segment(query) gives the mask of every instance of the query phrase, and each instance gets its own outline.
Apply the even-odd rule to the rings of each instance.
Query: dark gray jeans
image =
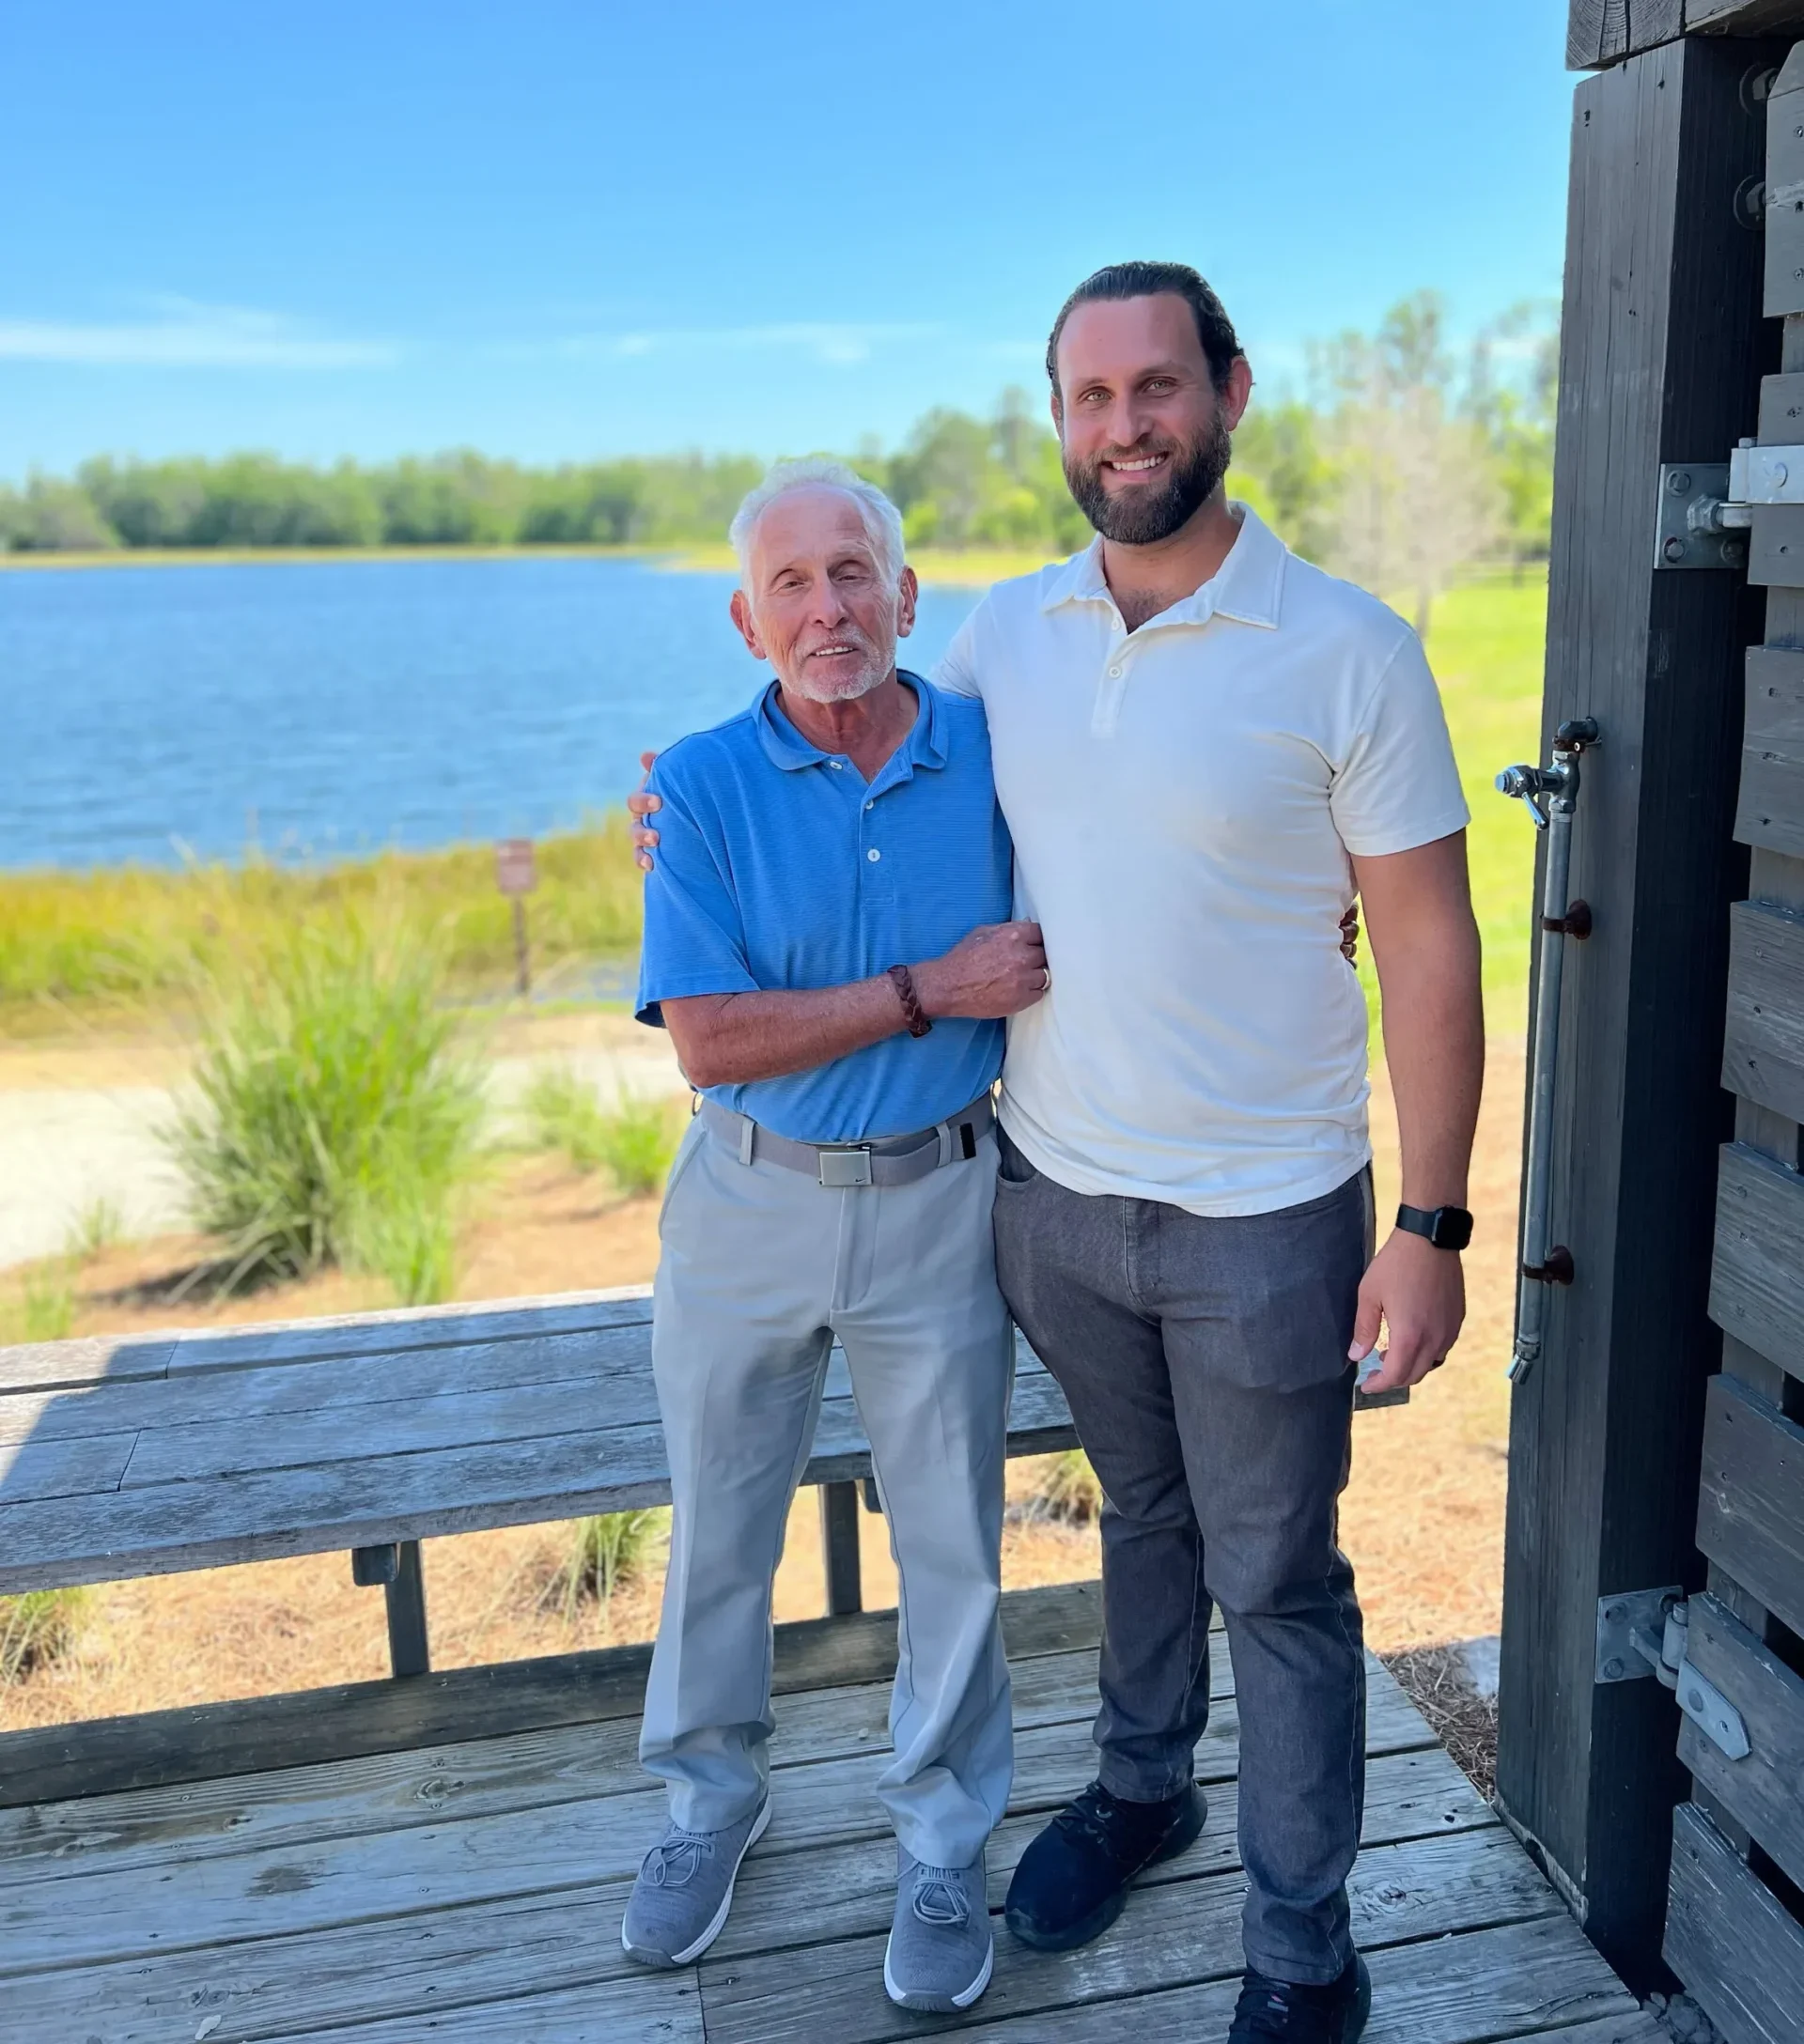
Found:
[[[1222,1607],[1235,1673],[1240,1734],[1238,1835],[1249,1884],[1243,1934],[1249,1963],[1274,1977],[1318,1984],[1337,1977],[1352,1953],[1345,1883],[1358,1846],[1363,1798],[1365,1692],[1361,1622],[1350,1564],[1337,1546],[1337,1502],[1348,1470],[1353,1375],[1346,1355],[1373,1230],[1368,1172],[1304,1205],[1248,1217],[1198,1217],[1166,1202],[1077,1194],[1045,1178],[1004,1136],[995,1211],[998,1277],[1014,1316],[1062,1387],[1103,1489],[1101,1706],[1096,1727],[1101,1783],[1125,1799],[1160,1801],[1187,1785],[1208,1711],[1208,1631],[1213,1602]]]

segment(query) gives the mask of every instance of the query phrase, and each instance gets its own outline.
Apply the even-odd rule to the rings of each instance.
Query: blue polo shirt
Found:
[[[977,700],[949,695],[905,672],[920,705],[911,731],[869,784],[848,756],[825,753],[804,739],[780,708],[775,682],[739,716],[680,741],[660,755],[649,785],[662,797],[655,871],[646,877],[638,1019],[661,1027],[662,999],[696,995],[833,987],[941,954],[975,927],[1010,918],[1012,845],[995,798],[986,715]],[[927,1128],[972,1103],[998,1077],[1004,1042],[1002,1022],[942,1018],[920,1040],[902,1032],[821,1067],[784,1077],[708,1089],[708,1096],[791,1139],[822,1142],[871,1140]]]

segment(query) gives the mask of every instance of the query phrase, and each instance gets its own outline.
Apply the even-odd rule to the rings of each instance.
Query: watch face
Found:
[[[1436,1247],[1451,1250],[1462,1250],[1470,1245],[1473,1228],[1472,1216],[1469,1211],[1451,1207],[1442,1207],[1435,1212],[1433,1231],[1430,1239]]]

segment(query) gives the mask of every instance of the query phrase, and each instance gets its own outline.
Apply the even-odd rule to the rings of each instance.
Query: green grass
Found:
[[[398,901],[347,906],[274,933],[259,928],[229,952],[201,995],[200,1045],[190,1093],[165,1136],[187,1180],[196,1222],[222,1243],[221,1282],[309,1275],[331,1263],[381,1274],[408,1305],[443,1298],[452,1287],[456,1195],[473,1169],[482,1106],[475,1068],[453,1048],[458,1017],[443,1000],[443,953]]]
[[[0,1687],[22,1681],[36,1670],[68,1654],[75,1644],[87,1593],[78,1587],[30,1591],[14,1597],[0,1597]]]
[[[167,869],[129,866],[79,873],[46,871],[0,875],[0,1036],[39,1033],[69,1020],[69,1011],[167,1012],[248,942],[273,940],[303,920],[387,902],[442,944],[450,988],[482,994],[511,986],[515,962],[510,905],[495,890],[492,846],[462,844],[431,854],[391,853],[323,866],[284,867],[254,855],[240,866],[211,865]],[[538,888],[527,902],[535,971],[632,952],[640,937],[641,887],[623,817],[612,817],[587,829],[547,837],[538,843]]]
[[[579,1171],[607,1170],[623,1192],[630,1196],[659,1190],[667,1174],[676,1143],[676,1117],[668,1100],[636,1098],[621,1087],[614,1108],[606,1108],[594,1086],[566,1065],[542,1068],[533,1077],[523,1102],[532,1146],[563,1154]]]
[[[1450,732],[1472,818],[1469,838],[1473,904],[1484,947],[1484,994],[1488,1034],[1519,1036],[1526,1030],[1535,831],[1520,804],[1499,796],[1491,782],[1501,766],[1538,756],[1547,600],[1545,578],[1529,576],[1519,585],[1500,578],[1455,588],[1437,604],[1427,648],[1442,694]],[[1361,972],[1376,1022],[1376,986],[1367,945],[1361,940]]]
[[[126,1237],[127,1230],[123,1209],[117,1200],[103,1194],[90,1199],[76,1216],[70,1228],[66,1243],[66,1254],[80,1264],[94,1260]]]
[[[29,1263],[17,1273],[12,1295],[0,1306],[0,1345],[59,1340],[71,1335],[77,1305],[75,1286],[76,1259],[67,1255],[48,1257]]]
[[[568,1621],[582,1603],[593,1601],[605,1608],[618,1585],[647,1573],[668,1539],[670,1514],[667,1508],[644,1508],[582,1519],[571,1524],[569,1550],[540,1595],[540,1608],[557,1608]]]

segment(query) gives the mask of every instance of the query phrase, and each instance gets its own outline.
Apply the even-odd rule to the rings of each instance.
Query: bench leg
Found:
[[[856,1481],[828,1482],[818,1486],[822,1544],[825,1567],[827,1612],[830,1617],[856,1613],[863,1607],[859,1534],[860,1488]]]
[[[397,1677],[424,1674],[430,1670],[420,1542],[414,1541],[354,1549],[351,1555],[353,1582],[362,1587],[384,1587],[392,1673]]]
[[[392,1673],[397,1677],[423,1675],[430,1668],[425,1593],[420,1543],[416,1541],[398,1542],[398,1564],[395,1577],[384,1586]]]

